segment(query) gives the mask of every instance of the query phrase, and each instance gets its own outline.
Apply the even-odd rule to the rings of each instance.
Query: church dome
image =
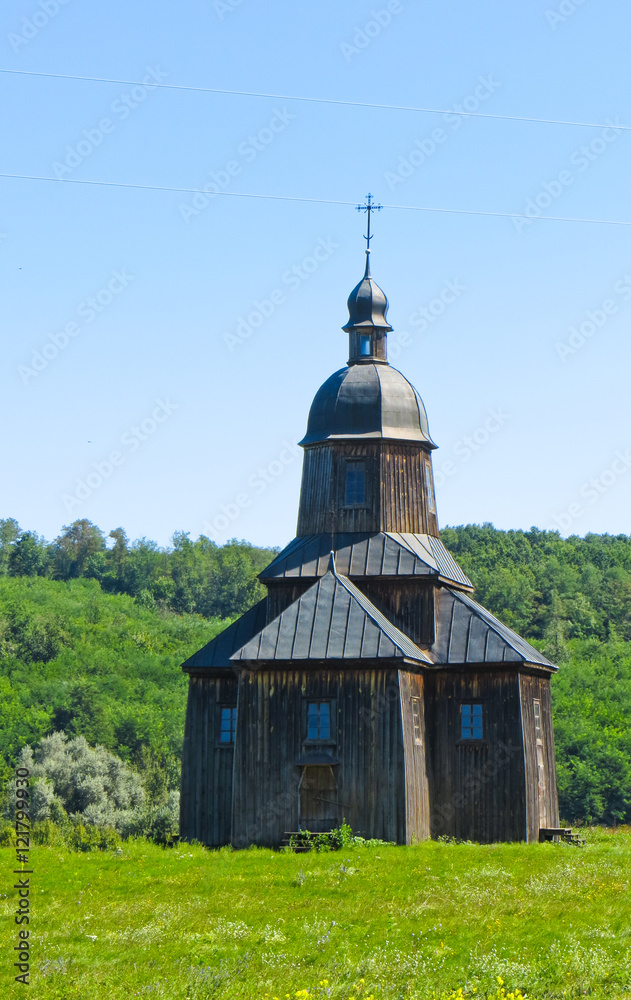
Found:
[[[370,274],[368,252],[366,258],[366,268],[364,276],[360,282],[352,291],[347,301],[349,313],[349,320],[343,328],[346,331],[365,328],[375,328],[386,331],[392,331],[391,327],[387,320],[388,300],[383,290],[379,287]]]
[[[333,374],[318,390],[311,406],[306,434],[300,444],[306,446],[329,440],[354,438],[411,441],[424,444],[431,449],[436,447],[430,436],[425,406],[417,391],[399,371],[387,364],[371,362],[347,366]]]

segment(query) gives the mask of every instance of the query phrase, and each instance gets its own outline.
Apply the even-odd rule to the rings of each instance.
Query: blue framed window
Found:
[[[360,505],[366,503],[366,476],[365,463],[362,461],[347,461],[346,466],[345,491],[345,505]]]
[[[463,740],[479,740],[483,739],[483,716],[481,703],[466,703],[461,705],[461,721],[460,738]]]
[[[221,707],[220,730],[220,737],[219,742],[222,744],[234,744],[235,740],[237,715],[237,707]]]
[[[330,702],[317,702],[308,702],[307,711],[307,739],[310,741],[329,741],[331,738],[331,707]]]

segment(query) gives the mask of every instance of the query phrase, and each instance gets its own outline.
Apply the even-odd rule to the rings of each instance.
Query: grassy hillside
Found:
[[[38,847],[33,853],[32,995],[41,1000],[123,1000],[135,996],[180,1000],[273,1000],[327,1000],[453,1000],[461,987],[466,998],[506,998],[518,988],[532,1000],[623,1000],[631,989],[631,832],[592,831],[583,850],[565,845],[458,845],[430,842],[411,847],[344,848],[336,853],[299,855],[258,850],[209,852],[188,844],[168,851],[144,841],[127,841],[118,852],[71,854],[58,847]],[[12,984],[8,967],[14,932],[12,920],[2,920],[3,998],[23,997],[24,987]],[[4,918],[13,913],[15,890],[10,889],[0,905]],[[6,872],[13,868],[13,852],[3,848],[0,860]]]
[[[86,737],[91,744],[100,743],[127,760],[138,761],[144,745],[169,768],[176,769],[182,743],[187,687],[187,681],[179,669],[181,661],[215,635],[226,623],[219,620],[143,607],[130,596],[105,594],[96,580],[83,579],[61,582],[35,577],[0,578],[0,751],[6,766],[25,742],[36,742],[40,736],[56,729]]]

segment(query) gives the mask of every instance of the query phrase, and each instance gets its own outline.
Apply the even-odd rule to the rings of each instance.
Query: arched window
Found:
[[[361,356],[371,356],[371,336],[367,334],[361,334],[359,337],[359,347]]]

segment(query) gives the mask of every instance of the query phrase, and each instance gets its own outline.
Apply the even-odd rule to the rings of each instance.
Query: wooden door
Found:
[[[326,832],[338,826],[338,809],[337,786],[333,767],[329,765],[309,765],[303,766],[299,786],[299,829],[303,831],[307,830],[311,832]]]

